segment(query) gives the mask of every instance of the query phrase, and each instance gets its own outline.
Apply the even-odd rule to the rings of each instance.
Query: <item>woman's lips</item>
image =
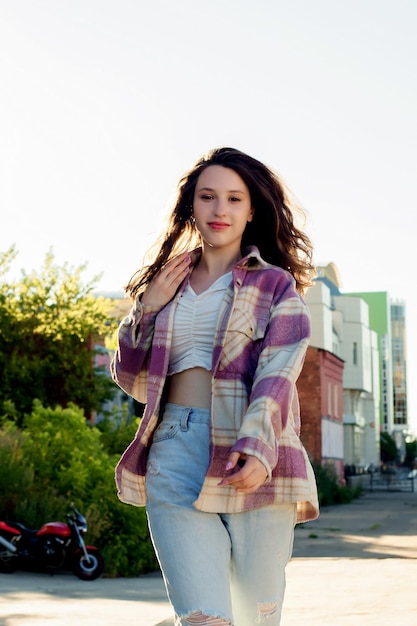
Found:
[[[223,230],[229,227],[229,224],[220,222],[211,222],[207,225],[211,228],[215,230]]]

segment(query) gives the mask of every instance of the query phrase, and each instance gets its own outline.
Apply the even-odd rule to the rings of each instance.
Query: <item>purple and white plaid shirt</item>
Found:
[[[304,522],[318,517],[318,502],[315,478],[310,462],[300,439],[300,416],[296,382],[303,364],[310,335],[310,319],[308,309],[296,290],[294,278],[286,271],[263,261],[256,248],[251,248],[249,254],[233,267],[233,281],[225,293],[220,310],[214,342],[212,369],[212,386],[210,462],[202,489],[193,506],[205,512],[238,512],[275,503],[297,502],[297,522]],[[112,362],[112,378],[125,392],[146,405],[136,436],[121,458],[115,471],[119,498],[124,502],[139,506],[146,505],[145,482],[147,454],[158,419],[168,368],[175,308],[189,278],[186,278],[173,299],[163,308],[142,305],[138,297],[128,317],[119,326],[118,347]],[[236,493],[232,487],[217,485],[225,475],[225,467],[231,450],[257,457],[265,465],[269,478],[254,494]]]

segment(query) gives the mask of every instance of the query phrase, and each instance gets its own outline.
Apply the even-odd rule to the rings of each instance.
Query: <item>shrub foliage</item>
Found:
[[[321,464],[317,462],[313,462],[313,467],[315,474],[317,483],[319,500],[320,506],[327,506],[336,504],[347,503],[359,496],[361,492],[361,488],[354,488],[342,485],[339,480],[334,464],[330,463]]]
[[[87,540],[102,550],[105,559],[107,576],[136,576],[158,568],[148,534],[145,509],[125,505],[118,501],[114,481],[114,467],[120,454],[109,453],[102,440],[103,436],[99,429],[88,425],[82,410],[74,405],[63,408],[44,407],[36,400],[32,412],[25,417],[22,427],[3,417],[0,436],[0,519],[13,519],[34,528],[48,521],[64,521],[71,501],[86,515],[89,526]],[[133,438],[137,423],[126,424],[125,418],[114,422],[115,438],[124,446],[127,440]]]

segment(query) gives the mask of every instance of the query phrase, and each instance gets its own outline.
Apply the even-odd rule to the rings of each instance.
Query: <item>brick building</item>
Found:
[[[301,438],[311,460],[323,463],[329,462],[333,463],[340,479],[343,480],[344,473],[343,434],[343,375],[344,363],[342,359],[328,351],[310,346],[307,351],[305,363],[297,385],[300,400],[302,429]]]

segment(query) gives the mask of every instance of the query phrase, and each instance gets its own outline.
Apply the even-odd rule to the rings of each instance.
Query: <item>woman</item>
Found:
[[[312,273],[310,240],[294,225],[293,214],[281,183],[269,167],[234,148],[219,148],[205,156],[181,179],[169,226],[152,263],[134,275],[126,289],[135,300],[130,315],[120,324],[117,350],[112,365],[113,378],[122,389],[146,405],[137,435],[115,469],[120,500],[135,505],[146,505],[150,531],[178,625],[246,626],[265,621],[271,626],[279,626],[285,585],[285,566],[291,554],[295,523],[314,519],[319,513],[314,475],[299,436],[299,409],[295,384],[301,370],[310,334],[309,314],[300,294],[310,283]]]

